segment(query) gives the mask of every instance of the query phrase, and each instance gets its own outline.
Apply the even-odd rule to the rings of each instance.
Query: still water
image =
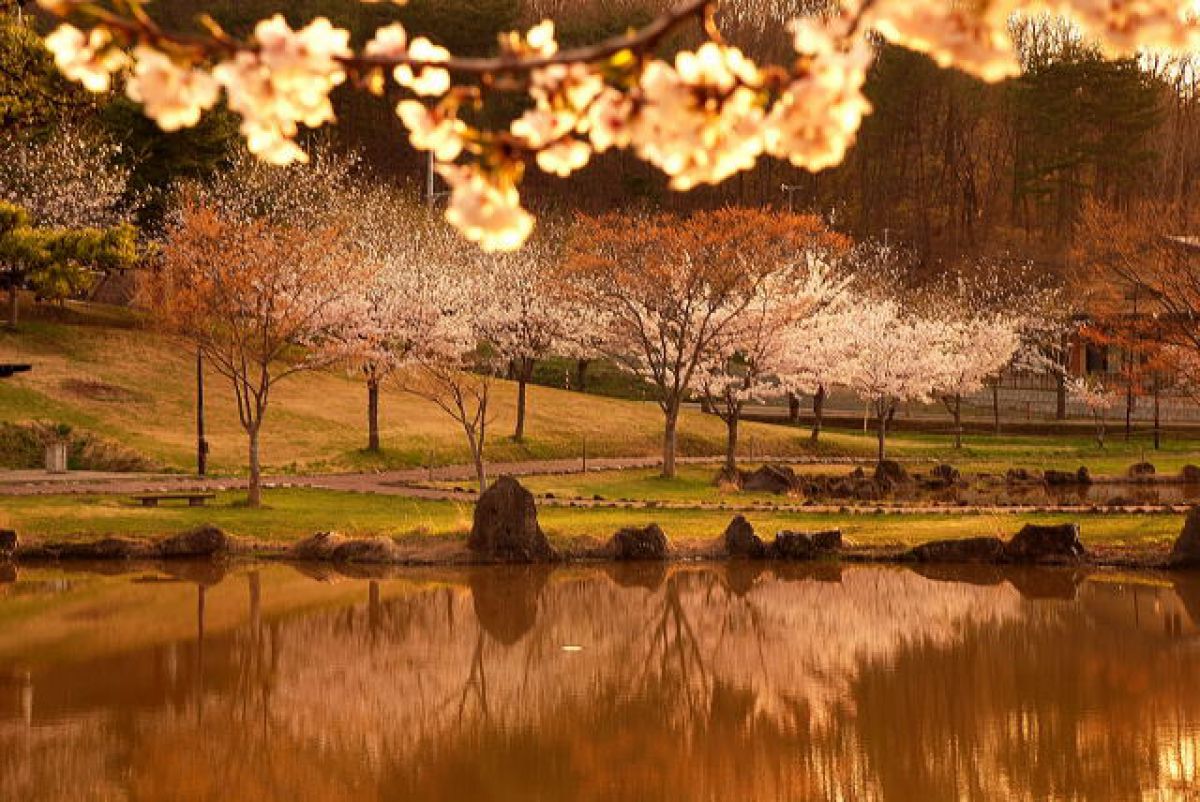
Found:
[[[747,802],[786,800],[1086,800],[1090,802],[1200,799],[1200,575],[1084,574],[1057,570],[929,572],[878,566],[776,568],[744,565],[397,571],[372,578],[282,566],[222,570],[149,565],[103,571],[36,569],[7,575],[0,586],[0,800],[298,802],[344,800]]]

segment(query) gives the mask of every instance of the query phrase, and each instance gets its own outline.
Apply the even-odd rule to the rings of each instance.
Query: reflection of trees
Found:
[[[281,567],[237,574],[194,595],[188,610],[204,614],[203,640],[178,641],[176,674],[165,671],[167,649],[158,646],[34,675],[37,711],[70,725],[18,730],[0,706],[0,798],[87,798],[67,788],[102,789],[92,798],[173,799],[250,798],[264,802],[362,798],[442,800],[563,799],[621,802],[637,799],[831,799],[876,800],[1085,798],[1099,802],[1140,797],[1147,788],[1196,777],[1189,757],[1200,707],[1192,686],[1200,654],[1174,645],[1196,632],[1187,581],[1170,588],[1067,582],[1061,573],[972,577],[976,585],[884,567],[781,566],[753,576],[704,566],[673,565],[656,582],[619,582],[593,570],[424,572],[314,585],[340,587],[339,603],[313,606],[301,595],[291,613],[271,606]],[[242,624],[231,630],[214,626],[236,604]],[[1022,601],[1017,587],[1033,588],[1035,598]],[[565,643],[581,644],[583,652],[563,653]],[[42,742],[22,747],[31,730]]]

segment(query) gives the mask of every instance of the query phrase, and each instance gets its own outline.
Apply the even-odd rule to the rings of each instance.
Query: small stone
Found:
[[[994,537],[977,537],[931,541],[917,546],[910,551],[908,556],[919,562],[932,563],[997,563],[1005,560],[1005,544],[1001,539]]]
[[[816,547],[811,536],[807,533],[784,530],[777,533],[771,548],[772,556],[782,560],[810,560],[816,556]]]
[[[206,524],[164,539],[157,544],[157,549],[160,556],[166,558],[188,558],[211,557],[227,552],[230,546],[230,541],[227,535],[218,527]]]
[[[624,561],[666,560],[668,556],[670,547],[668,539],[662,529],[655,522],[643,527],[626,527],[616,532],[609,543],[615,559]]]
[[[0,529],[0,558],[7,558],[12,556],[18,548],[20,542],[17,534],[15,530],[5,529]]]
[[[1180,472],[1181,479],[1186,483],[1191,484],[1200,484],[1200,466],[1190,465],[1184,465]]]
[[[384,564],[397,562],[399,549],[391,538],[381,537],[348,540],[342,543],[332,550],[330,557],[334,562],[351,563],[365,563]]]
[[[759,492],[769,492],[779,494],[787,493],[798,487],[799,481],[794,471],[788,466],[772,465],[764,465],[753,471],[742,474],[741,487],[744,491]]]
[[[876,483],[886,487],[892,487],[907,484],[912,480],[905,468],[898,462],[894,460],[882,460],[876,466],[874,476]]]
[[[345,537],[333,532],[318,532],[311,536],[295,543],[290,550],[290,555],[295,559],[302,560],[321,561],[330,560],[334,551],[346,541]]]

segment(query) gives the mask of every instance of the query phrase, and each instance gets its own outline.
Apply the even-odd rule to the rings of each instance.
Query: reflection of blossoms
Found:
[[[136,63],[133,73],[126,86],[126,91],[131,100],[143,103],[147,115],[156,121],[164,131],[173,131],[196,125],[202,113],[213,106],[218,99],[220,88],[215,79],[204,71],[178,65],[164,53],[145,46],[139,46],[134,52]]]
[[[718,183],[734,173],[752,168],[763,147],[760,128],[764,114],[758,91],[761,81],[757,67],[737,49],[708,42],[694,52],[684,51],[676,57],[674,68],[662,61],[652,61],[643,72],[640,83],[644,104],[632,122],[631,139],[639,154],[671,176],[671,187],[685,191],[701,183]]]
[[[478,243],[484,251],[508,251],[517,249],[525,242],[533,228],[533,217],[520,206],[520,196],[512,181],[502,176],[483,174],[476,166],[440,165],[437,172],[451,185],[451,196],[445,218],[469,239]]]
[[[128,64],[128,57],[113,44],[112,38],[108,31],[102,28],[95,28],[86,34],[72,25],[63,24],[45,38],[45,46],[53,54],[56,66],[68,79],[76,81],[92,92],[105,92],[110,88],[112,75]]]

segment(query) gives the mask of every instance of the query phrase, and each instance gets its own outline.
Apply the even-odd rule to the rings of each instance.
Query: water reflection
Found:
[[[120,576],[30,569],[0,588],[0,800],[628,800],[1177,800],[1196,792],[1200,697],[1192,687],[1200,669],[1200,576],[1086,576],[1074,570],[923,569],[922,573],[892,567],[737,563],[724,566],[614,566],[592,569],[478,568],[460,571],[385,571],[363,578],[277,566],[219,574],[149,565]]]

